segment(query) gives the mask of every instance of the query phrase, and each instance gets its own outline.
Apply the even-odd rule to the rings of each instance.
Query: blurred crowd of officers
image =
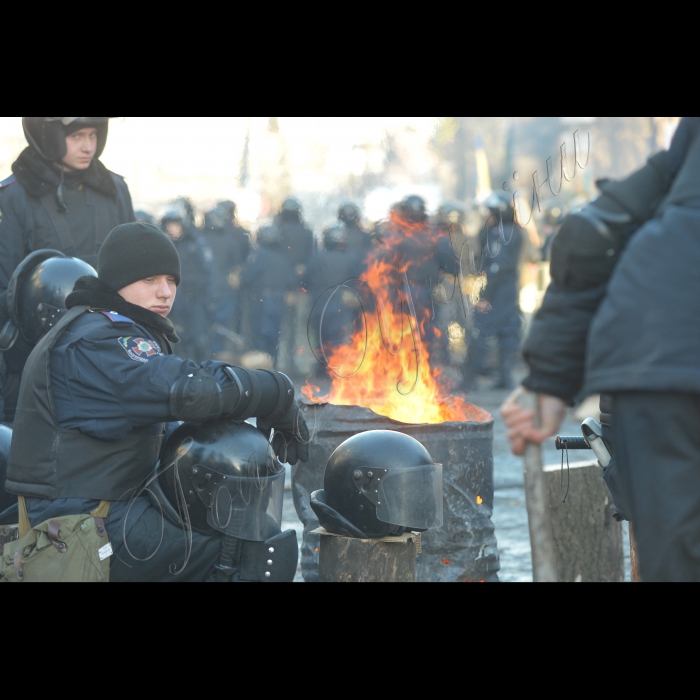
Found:
[[[183,341],[176,349],[177,354],[198,361],[215,358],[254,368],[276,368],[297,376],[313,374],[320,378],[333,347],[348,342],[360,323],[357,296],[345,289],[329,297],[329,290],[361,276],[371,261],[382,257],[387,240],[400,241],[399,258],[412,263],[407,266],[412,298],[418,314],[428,308],[432,321],[422,331],[434,362],[452,366],[455,380],[462,390],[473,391],[484,381],[501,390],[514,387],[513,372],[523,338],[524,322],[520,301],[525,270],[543,271],[550,242],[565,214],[556,207],[543,212],[539,232],[515,224],[512,198],[495,192],[471,211],[459,203],[447,203],[431,216],[422,197],[410,196],[393,206],[388,219],[366,226],[360,207],[350,202],[339,207],[337,221],[317,238],[305,222],[302,205],[295,199],[287,199],[271,221],[252,234],[238,222],[236,203],[223,201],[201,217],[187,198],[178,198],[154,217],[145,212],[136,212],[137,219],[158,225],[170,236],[179,251],[183,267],[183,282],[171,317]],[[319,315],[323,313],[323,341],[319,337]],[[538,280],[543,292],[548,280]]]

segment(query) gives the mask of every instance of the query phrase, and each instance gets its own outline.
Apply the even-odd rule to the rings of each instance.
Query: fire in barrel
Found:
[[[319,526],[310,506],[310,493],[323,488],[323,473],[331,455],[348,437],[371,430],[393,430],[413,437],[426,447],[436,463],[444,465],[444,527],[424,535],[417,579],[421,581],[477,581],[494,580],[500,567],[496,539],[491,519],[493,504],[493,417],[454,393],[443,369],[446,347],[437,322],[441,303],[467,304],[461,297],[462,286],[449,238],[435,231],[427,222],[397,210],[386,225],[384,240],[368,257],[363,276],[327,291],[317,302],[310,319],[310,342],[328,375],[325,391],[310,381],[303,391],[303,411],[314,433],[309,464],[296,467],[293,480],[295,503],[306,528],[303,556],[304,575],[308,581],[316,580],[319,542],[309,533]],[[346,321],[339,334],[335,314],[343,315]],[[324,328],[334,329],[332,339],[324,338]]]

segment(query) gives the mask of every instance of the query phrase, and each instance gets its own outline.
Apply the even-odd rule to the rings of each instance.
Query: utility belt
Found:
[[[28,518],[25,499],[19,497],[19,528],[17,540],[6,542],[0,560],[0,583],[108,583],[110,574],[110,559],[113,553],[105,523],[111,504],[105,500],[89,515],[71,516],[52,519],[32,528]]]

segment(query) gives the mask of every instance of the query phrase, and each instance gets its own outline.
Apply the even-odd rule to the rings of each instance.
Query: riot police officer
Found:
[[[213,349],[216,354],[226,347],[222,331],[240,333],[240,291],[242,270],[251,252],[250,233],[238,224],[236,203],[229,201],[222,201],[205,216],[204,240],[212,252],[215,278],[214,291],[217,308],[215,316],[216,321],[223,329],[213,341]]]
[[[5,291],[16,268],[28,254],[41,249],[53,249],[95,265],[99,248],[111,230],[119,224],[135,221],[130,193],[123,178],[109,171],[100,160],[107,142],[109,121],[112,117],[23,117],[24,132],[29,144],[13,165],[13,175],[0,183],[0,293]]]
[[[438,362],[445,349],[445,333],[437,332],[440,321],[433,294],[445,274],[456,275],[457,263],[449,237],[444,230],[437,229],[431,225],[425,200],[415,195],[406,198],[392,208],[390,220],[383,227],[381,243],[375,248],[367,259],[369,264],[376,260],[389,262],[394,278],[391,287],[397,291],[403,290],[404,282],[399,268],[403,265],[410,287],[411,297],[417,313],[417,320],[424,335],[423,339],[431,348],[431,357]]]
[[[254,252],[242,274],[242,287],[247,299],[248,329],[249,341],[254,349],[266,353],[276,362],[279,354],[284,322],[288,314],[293,312],[288,302],[297,289],[297,278],[294,270],[290,268],[284,249],[285,240],[279,226],[269,226],[261,229],[257,235],[258,248]]]
[[[469,353],[469,363],[466,389],[473,390],[477,379],[484,371],[489,351],[488,338],[497,338],[499,351],[498,374],[494,388],[513,390],[513,367],[522,341],[522,317],[520,307],[520,267],[524,241],[522,231],[515,221],[515,211],[511,198],[494,193],[485,204],[489,211],[489,218],[482,233],[483,258],[487,284],[477,305]]]
[[[350,203],[345,203],[339,209],[338,214],[338,218],[345,229],[346,251],[351,254],[363,256],[372,248],[371,236],[362,228],[362,214],[360,209],[356,204]]]
[[[194,223],[194,211],[188,200],[181,198],[165,208],[161,216],[162,229],[172,240],[182,262],[184,280],[171,316],[171,320],[182,340],[175,353],[182,358],[193,359],[200,361],[211,356],[210,338],[211,328],[216,308],[214,296],[213,263],[213,255]]]
[[[290,198],[285,201],[277,218],[277,225],[281,233],[282,239],[280,250],[298,277],[300,289],[307,279],[304,277],[306,269],[316,248],[315,238],[312,231],[305,226],[303,219],[303,210],[301,205],[297,200]]]
[[[311,300],[315,305],[309,324],[315,357],[323,361],[318,366],[319,371],[324,366],[323,355],[328,356],[333,349],[349,342],[361,319],[362,310],[355,294],[349,289],[338,289],[338,286],[360,277],[363,271],[363,255],[352,250],[351,241],[355,238],[347,226],[335,226],[326,230],[323,235],[324,249],[316,254],[312,260],[308,270],[308,290]]]
[[[18,409],[24,417],[15,427],[7,476],[7,491],[20,497],[20,515],[24,504],[31,528],[58,518],[89,514],[103,518],[112,549],[111,581],[210,581],[221,558],[221,537],[216,531],[204,533],[183,529],[162,518],[161,509],[152,505],[144,490],[161,452],[167,422],[182,421],[196,425],[224,419],[242,421],[255,416],[268,439],[274,429],[273,450],[292,464],[308,458],[308,430],[295,405],[292,381],[278,373],[247,371],[209,360],[200,365],[171,355],[171,344],[179,340],[168,318],[181,280],[180,258],[172,242],[160,230],[140,223],[117,227],[104,244],[98,260],[98,277],[81,277],[67,303],[70,310],[35,349],[26,367]],[[184,457],[188,448],[181,448],[175,457]]]

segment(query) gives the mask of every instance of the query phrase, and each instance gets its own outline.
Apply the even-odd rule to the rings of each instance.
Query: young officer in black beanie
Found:
[[[184,571],[175,578],[171,572],[183,567],[187,553],[182,529],[169,523],[147,497],[137,494],[158,461],[167,423],[178,421],[203,423],[225,417],[241,421],[255,416],[262,430],[275,429],[276,439],[289,445],[288,462],[308,461],[308,430],[294,402],[294,389],[287,377],[273,372],[251,372],[209,360],[201,365],[172,356],[171,344],[179,341],[167,317],[175,301],[181,273],[178,254],[168,237],[155,227],[145,224],[126,224],[112,231],[101,250],[98,263],[98,277],[81,277],[67,302],[68,314],[39,344],[30,358],[23,377],[8,473],[7,491],[23,497],[32,528],[56,518],[95,513],[110,503],[106,525],[113,551],[110,576],[112,582],[207,581],[212,577],[221,552],[221,535],[206,536],[192,532],[192,550]]]

